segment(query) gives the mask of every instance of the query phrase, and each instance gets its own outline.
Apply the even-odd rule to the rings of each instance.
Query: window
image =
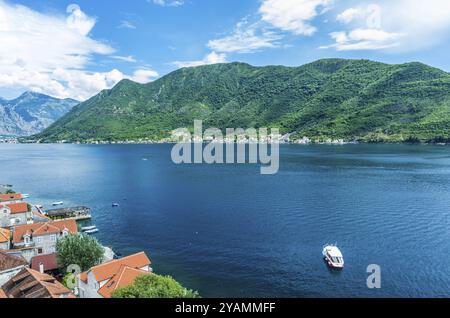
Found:
[[[51,235],[50,239],[52,242],[56,242],[56,235]]]
[[[13,226],[17,224],[20,224],[21,220],[22,219],[16,218],[12,218],[14,219],[10,219],[10,223],[12,227]]]
[[[42,243],[42,237],[36,237],[36,243]]]
[[[43,249],[41,248],[38,249],[38,254],[42,254],[43,253]]]
[[[340,264],[341,262],[341,258],[337,257],[332,257],[332,261],[335,263]]]

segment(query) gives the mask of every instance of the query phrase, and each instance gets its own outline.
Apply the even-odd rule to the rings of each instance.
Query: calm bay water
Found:
[[[100,230],[97,236],[101,242],[124,255],[143,250],[151,257],[155,272],[171,275],[188,287],[199,290],[204,297],[426,297],[450,297],[450,148],[429,146],[383,145],[309,146],[281,146],[281,169],[276,176],[261,176],[257,165],[174,165],[170,158],[171,145],[124,145],[112,146],[62,145],[4,145],[0,146],[0,183],[13,184],[17,190],[31,194],[30,202],[50,207],[51,202],[63,200],[67,205],[87,205],[93,209],[93,222]],[[321,258],[323,244],[337,242],[345,256],[346,268],[341,272],[330,272]],[[366,286],[368,264],[379,264],[382,269],[382,289],[370,291]],[[120,202],[120,208],[111,208],[112,202]]]

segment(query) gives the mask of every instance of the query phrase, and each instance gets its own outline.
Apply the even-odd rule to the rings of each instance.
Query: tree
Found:
[[[6,194],[16,194],[16,192],[11,189],[7,189],[5,193]]]
[[[104,249],[95,238],[86,235],[76,234],[74,235],[69,235],[58,240],[56,248],[57,254],[58,266],[65,271],[69,265],[78,265],[83,272],[101,263],[103,259]]]
[[[112,295],[113,298],[200,298],[198,292],[191,290],[185,288],[171,277],[169,276],[162,276],[154,274],[150,274],[137,277],[134,283],[126,287],[116,290]]]

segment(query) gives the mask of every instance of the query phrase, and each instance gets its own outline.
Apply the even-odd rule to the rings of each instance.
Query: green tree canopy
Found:
[[[64,270],[71,265],[78,265],[82,271],[85,271],[92,267],[101,263],[103,259],[104,249],[96,239],[86,235],[76,234],[74,235],[69,235],[58,240],[56,248],[57,252],[58,266]]]
[[[200,298],[198,292],[191,290],[185,288],[171,277],[169,276],[162,276],[154,274],[139,276],[133,284],[115,291],[112,296],[114,298]]]

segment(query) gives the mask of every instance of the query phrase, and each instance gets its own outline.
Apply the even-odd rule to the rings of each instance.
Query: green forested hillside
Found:
[[[143,139],[157,140],[168,137],[173,129],[192,126],[194,119],[204,119],[206,128],[212,126],[222,128],[279,127],[283,133],[294,133],[296,137],[308,137],[314,139],[354,139],[370,141],[444,141],[450,138],[450,74],[440,70],[418,63],[391,65],[365,60],[326,59],[299,67],[270,66],[256,67],[241,63],[220,64],[180,69],[144,86],[125,79],[111,90],[106,91],[75,107],[72,111],[35,138],[44,141],[130,140]]]

